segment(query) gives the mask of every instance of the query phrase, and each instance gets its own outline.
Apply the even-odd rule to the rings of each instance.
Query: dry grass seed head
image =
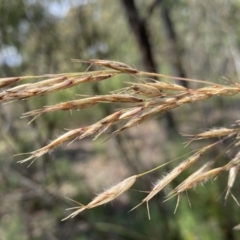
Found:
[[[133,186],[139,176],[138,175],[134,175],[113,186],[107,190],[95,197],[90,203],[86,205],[82,205],[76,208],[78,208],[78,209],[67,217],[62,220],[64,220],[75,217],[78,214],[86,209],[88,209],[96,207],[107,203],[113,200],[126,191]]]
[[[133,92],[133,94],[137,94],[141,95],[154,97],[161,96],[164,94],[158,89],[152,86],[147,84],[136,83],[130,87],[130,90],[134,91]],[[130,84],[132,84],[131,82]]]
[[[202,167],[192,174],[186,179],[181,183],[172,191],[167,195],[166,200],[166,201],[168,200],[177,194],[178,194],[179,190],[180,189],[187,183],[191,181],[191,180],[195,178],[204,172],[205,172],[211,168],[215,161],[211,161],[206,163],[205,163]]]
[[[231,192],[231,190],[236,179],[239,169],[239,165],[237,165],[233,167],[229,170],[229,175],[228,180],[227,189],[225,197],[225,199],[226,201],[229,195],[230,194],[237,204],[239,207],[239,204],[237,200]]]
[[[224,169],[223,167],[219,167],[202,173],[197,175],[196,177],[191,178],[183,183],[178,188],[176,191],[176,194],[179,194],[189,189],[191,189],[202,183],[203,183],[209,180],[210,179],[217,177]]]
[[[136,103],[144,101],[142,100],[144,99],[136,98],[131,96],[121,95],[104,95],[102,96],[98,96],[82,99],[64,102],[53,105],[46,106],[40,109],[34,110],[23,114],[22,118],[38,115],[37,117],[44,113],[52,112],[57,111],[63,111],[77,109],[82,109],[91,107],[101,102],[109,102],[130,103]]]
[[[236,129],[222,128],[214,128],[210,130],[203,133],[201,133],[197,135],[196,134],[196,139],[200,139],[213,138],[227,136],[237,131],[240,131]]]
[[[15,83],[21,80],[21,78],[19,77],[10,77],[8,78],[1,78],[0,81],[0,88],[6,87]]]
[[[120,120],[122,119],[126,119],[128,118],[137,116],[144,108],[145,107],[135,107],[137,108],[132,108],[128,110],[122,114],[121,115],[119,118]]]
[[[195,162],[201,157],[202,153],[200,153],[198,152],[180,164],[176,167],[162,179],[156,182],[156,183],[146,198],[145,198],[136,206],[129,211],[131,211],[135,209],[144,203],[149,201],[158,193],[172,181],[183,171],[189,167],[189,166]],[[150,219],[150,217],[149,212],[148,210],[148,215]]]
[[[49,144],[35,151],[31,152],[30,151],[31,156],[27,158],[20,161],[17,162],[19,163],[23,163],[28,161],[34,159],[38,158],[45,154],[49,152],[54,148],[63,143],[73,138],[74,138],[83,132],[84,132],[85,129],[84,128],[81,128],[77,129],[71,130],[64,134],[59,137],[53,141]],[[23,154],[19,154],[17,155],[21,155]],[[17,156],[16,154],[15,156]]]
[[[41,95],[40,96],[48,94],[57,91],[76,86],[77,85],[87,82],[98,82],[114,76],[118,73],[117,72],[111,73],[96,72],[96,75],[85,74],[85,75],[80,74],[76,75],[76,74],[69,78],[65,76],[61,76],[56,78],[45,80],[35,83],[20,85],[16,87],[9,89],[0,95],[1,100],[5,100],[22,99],[28,98]]]
[[[156,88],[160,90],[167,90],[180,91],[184,91],[188,90],[186,88],[182,86],[177,84],[173,84],[165,82],[155,81],[154,79],[154,83],[148,82],[150,83],[145,83],[148,85]]]
[[[232,167],[237,166],[240,164],[240,152],[238,152],[234,158],[228,163],[224,166],[225,171],[229,171]]]
[[[118,111],[106,117],[94,124],[89,127],[87,131],[80,136],[79,139],[82,139],[91,135],[98,133],[95,137],[94,139],[96,139],[98,137],[110,127],[116,123],[117,122],[118,122],[120,116],[122,112],[123,111]]]
[[[145,114],[138,116],[134,117],[130,120],[122,127],[112,133],[111,137],[113,137],[130,128],[138,125],[147,120],[150,116],[146,114]]]
[[[105,60],[92,59],[86,60],[72,59],[72,62],[84,62],[88,63],[102,66],[116,70],[124,73],[133,74],[138,73],[138,70],[135,69],[124,63],[115,61]]]
[[[54,148],[59,145],[65,142],[74,138],[74,141],[76,138],[81,139],[82,139],[91,135],[95,134],[104,127],[106,126],[110,127],[113,124],[117,122],[122,112],[118,111],[110,115],[96,123],[87,127],[71,130],[57,138],[49,144],[35,151],[31,152],[30,151],[31,156],[18,162],[23,163],[30,160],[35,159],[47,153]]]
[[[121,128],[114,132],[113,135],[120,133],[126,129],[142,123],[155,113],[163,113],[186,103],[204,100],[212,96],[220,94],[225,95],[233,95],[239,92],[239,87],[230,87],[219,85],[214,85],[211,87],[194,90],[185,88],[178,85],[154,81],[153,83],[142,83],[136,84],[126,89],[132,94],[140,94],[146,97],[143,106],[134,107],[126,111],[123,110],[112,114],[92,125],[87,127],[70,131],[56,139],[51,143],[44,147],[36,151],[30,153],[30,157],[18,162],[24,162],[41,156],[60,144],[73,138],[83,138],[95,134],[99,135],[112,125],[122,119],[133,117],[130,121]],[[120,72],[111,71],[97,71],[86,74],[86,73],[63,75],[49,75],[44,77],[51,77],[51,79],[41,81],[37,83],[27,84],[22,85],[9,89],[0,95],[1,100],[19,99],[46,94],[87,82],[97,82],[115,76],[116,74],[123,73],[159,77],[164,77],[163,75],[140,72],[133,68],[123,63],[112,61],[91,59],[89,60],[73,60],[76,62],[86,62],[110,68]],[[179,194],[188,189],[211,178],[215,177],[223,171],[229,171],[228,190],[230,190],[235,180],[238,169],[240,158],[237,156],[223,167],[206,171],[206,166],[193,174],[175,189],[175,194]],[[42,112],[89,107],[99,102],[129,102],[134,103],[143,101],[144,100],[129,96],[111,95],[100,96],[68,102],[61,104],[46,107],[42,109],[34,111],[28,113],[28,116],[42,113]],[[81,205],[78,210],[73,213],[68,217],[73,217],[80,212],[86,209],[95,207],[106,203],[112,200],[131,187],[137,179],[137,174],[125,180],[99,195],[95,198],[87,206]],[[132,210],[139,206],[144,202],[147,202],[183,171],[198,160],[207,147],[198,152],[185,161],[180,164],[162,179],[157,182],[147,197],[138,205]],[[220,129],[215,129],[196,135],[196,139],[228,136],[235,132],[239,132],[239,129],[232,129],[222,128]],[[182,91],[177,96],[165,95],[166,99],[149,99],[149,97],[154,97],[163,96],[162,90],[169,90]],[[9,85],[21,79],[19,78],[3,79],[0,83],[0,87]],[[138,114],[147,108],[151,109],[140,114]],[[198,80],[191,81],[204,82]],[[173,76],[169,78],[175,79]]]
[[[131,211],[135,209],[141,205],[145,202],[149,203],[147,202],[150,200],[159,192],[165,187],[181,173],[193,164],[199,160],[203,153],[209,149],[217,144],[218,143],[214,143],[214,144],[209,145],[201,149],[196,153],[191,156],[186,160],[181,163],[176,167],[162,179],[158,181],[157,182],[152,189],[146,198],[145,198],[136,206],[132,209],[131,210]],[[149,211],[148,214],[149,216]]]

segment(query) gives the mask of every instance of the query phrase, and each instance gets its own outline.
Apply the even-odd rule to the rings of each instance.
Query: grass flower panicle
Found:
[[[183,105],[206,100],[216,96],[234,96],[240,92],[240,84],[228,82],[228,85],[224,85],[196,79],[191,79],[168,76],[160,74],[140,71],[124,63],[113,61],[92,59],[88,60],[83,60],[73,59],[72,62],[82,62],[108,69],[105,69],[93,71],[57,74],[49,74],[38,76],[13,77],[0,79],[0,87],[2,90],[0,94],[0,102],[5,102],[30,98],[46,95],[51,93],[86,83],[97,83],[108,79],[118,75],[124,75],[133,76],[140,79],[141,82],[127,82],[128,86],[122,89],[103,95],[91,96],[46,106],[23,114],[22,118],[31,117],[30,123],[38,117],[43,114],[59,111],[71,110],[89,108],[100,103],[104,103],[111,104],[116,103],[127,104],[104,118],[90,125],[68,131],[57,138],[47,145],[29,153],[29,156],[18,162],[23,163],[34,160],[48,153],[56,147],[65,142],[69,144],[78,139],[82,139],[91,136],[95,139],[104,133],[113,126],[116,125],[111,137],[118,135],[124,131],[140,124],[155,116],[159,116]],[[234,147],[239,146],[239,138],[240,132],[239,121],[230,128],[225,127],[217,128],[213,128],[207,131],[193,135],[187,135],[190,139],[189,143],[197,140],[218,139],[214,144],[210,144],[197,151],[191,156],[177,165],[176,167],[161,179],[157,181],[146,197],[136,206],[132,210],[146,202],[148,207],[148,202],[158,193],[168,185],[184,171],[200,160],[203,154],[208,150],[221,142],[221,139],[230,138],[234,139]],[[201,184],[210,179],[214,179],[223,172],[228,172],[229,174],[225,199],[231,194],[235,201],[239,203],[231,192],[234,183],[239,170],[240,162],[240,153],[224,165],[219,167],[214,167],[215,160],[210,160],[206,162],[169,193],[167,197],[168,199]],[[148,172],[132,176],[115,185],[97,196],[89,203],[85,205],[80,204],[76,207],[74,212],[64,219],[71,218],[83,211],[110,202],[131,188],[138,178],[155,170],[161,167],[157,167]],[[187,88],[174,82],[176,80],[183,81],[187,81],[194,84],[195,88]],[[34,80],[29,83],[24,83],[23,80]]]

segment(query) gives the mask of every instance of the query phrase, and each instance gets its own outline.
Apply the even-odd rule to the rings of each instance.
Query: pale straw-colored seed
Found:
[[[130,120],[122,127],[112,133],[112,136],[115,136],[119,134],[127,129],[128,129],[132,127],[136,126],[147,120],[150,116],[151,115],[145,114],[141,115],[136,117],[134,117]]]
[[[205,87],[197,89],[196,91],[200,93],[208,94],[212,94],[214,92],[218,91],[218,90],[223,88],[226,86],[220,85],[217,86]]]
[[[116,73],[102,73],[98,75],[95,75],[94,77],[94,75],[88,78],[84,81],[77,81],[77,84],[87,82],[99,82],[106,79],[110,78],[118,74]]]
[[[176,101],[176,106],[179,106],[183,104],[190,103],[191,101],[191,96],[186,96]]]
[[[79,136],[79,139],[81,139],[85,138],[89,136],[91,136],[98,132],[102,127],[103,126],[99,123],[95,123],[95,124],[89,126],[85,132],[84,130],[84,133]]]
[[[205,100],[211,97],[213,95],[207,94],[201,94],[197,93],[199,94],[194,94],[190,96],[190,102],[194,102],[201,101]]]
[[[158,105],[159,101],[156,102],[155,100],[144,104],[143,108],[151,107],[151,109],[150,110],[143,113],[139,116],[130,120],[128,123],[121,128],[114,132],[113,135],[116,135],[125,130],[129,128],[140,124],[145,121],[150,117],[155,114],[161,114],[165,112],[173,109],[177,107],[187,101],[191,101],[191,98],[189,97],[184,97],[182,102],[176,98],[171,98],[164,100],[166,101],[161,100],[162,103],[162,101],[164,102],[160,105]]]
[[[239,169],[239,165],[235,165],[237,166],[232,167],[229,171],[228,181],[226,195],[225,194],[225,199],[226,201],[229,195],[230,193],[231,195],[238,205],[240,204],[238,202],[232,193],[231,194],[231,190],[236,179]]]
[[[186,188],[187,191],[188,187],[191,188],[199,184],[200,183],[208,180],[208,178],[201,180],[205,175],[204,176],[205,172],[207,176],[211,176],[209,178],[213,177],[213,174],[219,171],[214,169],[212,173],[211,170],[207,171],[214,163],[214,161],[210,161],[202,166],[200,169],[191,175],[186,179],[171,192],[168,195],[168,199],[169,199],[177,194],[181,193],[186,190],[182,190]],[[219,143],[220,142],[216,142],[214,143],[204,147],[197,152],[202,155],[203,153],[213,147]],[[221,167],[221,171],[225,171],[224,167]]]
[[[135,97],[130,95],[124,94],[111,94],[109,95],[105,95],[93,97],[92,98],[94,101],[95,97],[97,101],[102,102],[110,102],[127,103],[137,103],[145,101],[143,100],[145,99]]]
[[[221,95],[232,96],[239,93],[239,88],[228,87],[226,86],[225,88],[221,89],[216,92],[216,95]]]
[[[224,169],[227,171],[229,171],[231,168],[240,164],[240,152],[238,152],[235,157],[224,166]]]
[[[68,218],[72,218],[74,217],[81,212],[87,209],[90,209],[107,203],[115,199],[120,195],[125,192],[130,188],[131,188],[136,181],[139,176],[138,175],[134,175],[113,186],[107,190],[95,197],[89,204],[85,205],[80,204],[80,206],[79,207],[71,208],[69,209],[79,209],[75,211],[67,217],[62,220],[62,221],[68,219]]]
[[[36,96],[40,96],[68,88],[73,87],[80,84],[88,82],[98,82],[106,79],[112,77],[118,73],[101,73],[101,72],[97,74],[99,75],[91,75],[87,74],[83,75],[78,75],[68,78],[65,76],[63,76],[35,83],[21,85],[10,89],[0,94],[0,100],[4,100],[23,99],[32,97]]]
[[[170,97],[166,99],[165,102],[166,103],[170,103],[168,104],[172,103],[175,103],[179,100],[178,97]],[[184,97],[184,96],[183,95],[183,97]],[[181,97],[180,98],[181,100]]]
[[[122,112],[121,110],[118,111],[106,117],[99,121],[102,125],[103,124],[114,123],[118,121],[120,116],[121,116]]]
[[[21,80],[21,78],[19,77],[10,77],[8,78],[1,78],[0,81],[0,88],[2,88],[13,84]]]
[[[234,230],[240,230],[240,224],[236,225],[233,229]]]
[[[147,82],[146,84],[154,87],[160,90],[170,90],[181,91],[185,91],[186,89],[186,88],[182,86],[177,84],[173,84],[165,82],[155,81],[154,79],[154,83],[150,82]]]
[[[183,181],[185,182],[181,184],[175,192],[177,193],[175,194],[179,194],[187,190],[197,186],[198,185],[203,183],[217,176],[222,172],[224,171],[224,169],[223,167],[219,167],[202,173],[197,175],[196,177],[190,178],[190,180],[188,181]]]
[[[206,163],[196,171],[187,178],[186,180],[190,180],[196,177],[202,173],[207,171],[210,170],[210,169],[213,165],[215,161],[210,161]]]
[[[31,156],[18,162],[23,163],[30,160],[35,159],[49,152],[54,148],[58,146],[63,143],[72,139],[82,139],[91,135],[97,134],[99,130],[101,132],[103,127],[105,131],[108,127],[109,127],[117,122],[122,112],[123,111],[118,111],[104,118],[98,122],[94,124],[87,127],[71,130],[57,138],[49,144],[35,151],[31,152],[30,151]]]
[[[234,95],[238,93],[239,93],[239,87],[235,87],[219,85],[218,86],[206,87],[198,89],[197,88],[197,92],[202,93],[210,94],[215,95],[225,95],[229,96]]]
[[[35,151],[28,153],[32,155],[31,156],[27,158],[17,162],[19,163],[23,163],[30,160],[38,158],[45,154],[49,152],[54,148],[63,143],[82,134],[87,128],[80,128],[78,129],[71,130],[64,134],[59,137],[53,141],[49,144]],[[23,154],[19,154],[17,155],[21,155]]]
[[[155,106],[158,105],[166,103],[167,99],[159,98],[155,98],[151,99],[147,101],[146,102],[143,106],[145,108],[150,108]]]
[[[161,91],[158,89],[152,86],[147,84],[135,83],[134,85],[129,88],[136,94],[148,96],[154,97],[155,96],[161,96],[163,95]]]
[[[34,110],[23,114],[23,117],[38,115],[38,116],[43,113],[58,111],[72,110],[75,109],[82,109],[91,107],[99,103],[104,102],[109,102],[130,103],[136,103],[144,101],[142,100],[144,99],[136,98],[131,96],[123,95],[104,95],[102,96],[98,96],[87,98],[59,103],[54,105],[46,106],[40,109]]]
[[[172,181],[182,172],[192,165],[194,163],[201,157],[202,153],[203,152],[198,152],[180,164],[176,167],[162,179],[156,182],[152,189],[146,198],[145,198],[136,206],[129,211],[131,211],[135,209],[141,205],[145,202],[147,203],[158,193]],[[150,219],[149,211],[148,214],[148,215]]]
[[[79,139],[83,139],[84,138],[92,135],[97,134],[94,139],[94,140],[98,137],[110,127],[118,121],[120,116],[122,112],[123,111],[118,111],[106,117],[92,125],[88,127],[88,128],[79,138]]]
[[[75,84],[79,78],[80,77],[74,77],[72,78],[67,78],[64,80],[58,83],[54,84],[50,86],[43,86],[43,87],[42,91],[51,92],[58,90],[64,89],[67,88],[67,87]],[[35,87],[36,89],[36,86]]]
[[[9,100],[18,99],[22,99],[40,95],[48,94],[48,93],[63,89],[70,87],[73,84],[72,79],[68,79],[66,80],[59,82],[61,83],[58,82],[52,85],[53,86],[46,85],[48,86],[40,86],[39,83],[35,83],[29,84],[20,85],[16,87],[9,89],[5,92],[4,93],[3,100]]]
[[[110,124],[106,124],[102,125],[100,129],[99,128],[97,134],[96,132],[94,137],[93,140],[95,140],[101,135],[105,132],[106,132],[106,130],[110,128],[114,123],[108,123]]]
[[[141,205],[145,202],[148,203],[149,199],[150,200],[159,192],[165,187],[173,180],[182,172],[198,161],[204,152],[216,145],[218,143],[214,143],[214,144],[209,145],[201,149],[196,153],[191,156],[187,159],[181,163],[176,167],[162,179],[158,181],[157,182],[152,189],[146,198],[145,198],[136,206],[132,209],[131,210],[131,211],[135,209]],[[148,215],[150,219],[149,211],[148,209]]]
[[[23,90],[28,88],[31,84],[29,83],[27,84],[22,84],[6,90],[5,92],[10,93],[16,93]]]
[[[143,114],[142,115],[142,116],[146,116],[146,115],[150,116],[154,114],[159,114],[165,112],[166,110],[174,108],[176,105],[176,103],[166,103],[164,104],[151,107],[153,108]]]
[[[115,61],[106,60],[92,59],[86,60],[72,59],[72,62],[82,62],[91,63],[91,64],[103,66],[109,68],[117,70],[121,72],[132,74],[138,73],[138,70],[135,69],[131,67],[124,63]]]
[[[227,136],[231,134],[239,131],[239,129],[220,128],[215,128],[213,129],[212,129],[208,131],[195,135],[194,138],[195,140],[202,139],[211,138]]]
[[[137,108],[133,108],[129,110],[128,110],[122,114],[121,115],[119,118],[120,119],[127,119],[127,118],[135,116],[141,112],[144,108],[145,107],[135,107]]]
[[[54,105],[44,106],[43,108],[31,111],[23,114],[23,117],[27,117],[41,114],[51,112],[59,111],[63,111],[77,109],[82,109],[86,108],[91,107],[97,104],[98,102],[89,101],[88,99],[80,99],[82,100],[68,101],[70,102],[59,103]]]
[[[192,174],[180,184],[172,191],[167,195],[167,200],[171,198],[177,194],[184,185],[188,184],[192,180],[197,177],[204,172],[205,172],[211,168],[214,163],[214,161],[210,161],[210,162],[205,163],[203,166]]]
[[[39,82],[34,83],[24,84],[17,86],[13,88],[8,89],[7,92],[15,93],[20,92],[24,90],[37,89],[42,89],[44,87],[50,87],[54,85],[62,82],[68,79],[66,76],[62,76],[60,77],[52,78],[47,80],[43,80]]]
[[[49,86],[52,86],[58,83],[60,83],[68,79],[68,77],[66,76],[57,76],[59,77],[52,78],[45,80],[40,81],[35,83],[32,83],[32,85],[29,85],[35,88],[39,87],[38,88]]]

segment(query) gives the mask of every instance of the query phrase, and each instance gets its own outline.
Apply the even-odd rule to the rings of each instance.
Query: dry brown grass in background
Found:
[[[52,74],[37,76],[13,77],[0,79],[0,86],[3,90],[0,94],[0,102],[19,100],[44,95],[79,85],[83,83],[98,82],[108,79],[120,74],[131,75],[140,80],[138,83],[128,83],[129,87],[104,95],[88,97],[47,106],[23,114],[23,117],[31,117],[30,123],[41,115],[50,112],[88,108],[100,103],[128,103],[128,107],[116,111],[95,123],[88,126],[68,131],[47,145],[29,153],[30,156],[18,162],[21,163],[29,161],[34,162],[36,159],[49,152],[54,148],[65,142],[69,144],[74,141],[90,136],[96,138],[103,134],[112,126],[120,123],[122,126],[112,133],[111,138],[130,128],[138,125],[154,116],[158,116],[166,112],[185,104],[206,100],[212,97],[221,95],[228,96],[232,96],[240,93],[240,84],[234,83],[228,81],[228,85],[223,85],[195,79],[185,79],[158,74],[140,71],[123,63],[112,61],[92,59],[94,60],[72,60],[75,62],[84,62],[104,67],[109,69],[104,70],[75,73]],[[240,154],[238,153],[235,157],[223,166],[214,168],[215,160],[211,160],[200,168],[186,179],[182,183],[169,193],[168,198],[178,195],[178,199],[183,192],[193,188],[197,185],[215,178],[220,174],[225,171],[229,172],[229,177],[225,199],[230,194],[238,204],[237,200],[231,192],[235,180],[238,172],[240,161]],[[84,210],[96,207],[111,201],[116,198],[121,194],[131,188],[138,178],[143,176],[159,168],[159,167],[148,172],[135,175],[126,179],[100,194],[87,205],[79,204],[75,211],[66,218],[73,217]],[[219,140],[215,143],[204,147],[182,162],[164,177],[156,182],[146,198],[132,210],[144,203],[148,203],[155,195],[169,184],[175,178],[193,164],[197,162],[205,152],[220,142]],[[237,121],[232,127],[217,128],[192,136],[188,144],[194,141],[203,139],[218,138],[224,139],[232,137],[235,139],[231,146],[239,146],[239,140],[240,128]],[[186,88],[180,85],[169,82],[175,80],[187,81],[196,83],[196,88]],[[30,79],[36,81],[32,83],[22,84],[21,81],[26,79]],[[20,83],[19,85],[12,87],[10,86],[16,83]],[[159,81],[153,80],[159,77]],[[168,82],[164,81],[168,78]]]

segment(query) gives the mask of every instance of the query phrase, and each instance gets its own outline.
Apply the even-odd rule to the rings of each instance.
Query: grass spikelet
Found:
[[[195,162],[201,157],[202,153],[198,152],[180,164],[176,167],[162,179],[156,182],[152,189],[146,198],[145,198],[136,206],[129,211],[131,211],[135,209],[141,205],[145,202],[147,203],[158,193],[173,180],[183,171],[189,167],[189,166]]]
[[[130,109],[127,110],[122,114],[121,115],[119,118],[120,120],[122,119],[126,119],[130,117],[136,117],[143,109],[144,111],[144,107],[138,107]]]
[[[32,83],[20,85],[16,87],[8,89],[0,94],[0,100],[2,101],[18,99],[24,99],[37,96],[42,96],[53,92],[62,90],[68,88],[73,87],[80,84],[92,82],[98,82],[114,76],[118,73],[116,73],[111,72],[107,73],[101,72],[97,72],[97,73],[90,75],[92,74],[87,74],[83,75],[81,74],[69,77],[67,76],[62,76],[46,80],[41,81],[36,83]]]
[[[153,87],[158,89],[159,90],[165,90],[180,91],[184,91],[184,92],[188,90],[184,87],[180,85],[176,84],[169,83],[165,82],[153,80],[155,82],[148,82],[144,84],[146,84]]]
[[[234,158],[228,163],[224,166],[224,168],[226,171],[230,171],[231,168],[239,165],[240,163],[240,152],[238,152]]]
[[[69,139],[75,138],[81,134],[81,133],[85,131],[85,129],[84,128],[81,128],[77,129],[71,130],[64,134],[59,137],[53,141],[49,144],[35,151],[28,153],[32,155],[31,156],[27,158],[20,161],[17,162],[19,163],[23,163],[34,159],[34,160],[49,152],[54,148],[66,141],[71,140]],[[17,155],[21,155],[23,154],[19,154]],[[15,156],[17,156],[16,154]]]
[[[134,175],[113,186],[107,190],[95,197],[89,204],[85,205],[80,205],[77,210],[62,220],[63,221],[69,218],[73,218],[74,217],[81,212],[87,209],[90,209],[107,203],[113,200],[126,191],[133,186],[139,176],[140,175]]]
[[[35,151],[31,152],[30,151],[31,156],[18,162],[19,163],[23,163],[28,161],[34,159],[38,158],[45,154],[49,152],[54,148],[62,144],[63,143],[72,139],[82,139],[89,136],[96,134],[101,130],[104,129],[104,131],[111,126],[117,122],[122,112],[118,111],[104,118],[98,122],[87,127],[71,130],[57,138],[49,144]],[[22,154],[17,154],[20,155]]]
[[[185,181],[180,185],[177,188],[174,192],[174,195],[171,195],[170,198],[177,194],[181,194],[183,192],[193,188],[200,184],[201,184],[209,180],[218,176],[221,172],[225,171],[226,170],[222,167],[219,167],[196,175],[195,177],[192,177],[186,181]]]
[[[231,190],[236,179],[237,174],[238,174],[239,169],[239,165],[237,165],[235,166],[231,168],[230,167],[228,179],[227,189],[225,197],[225,199],[226,201],[229,195],[230,193],[232,197],[238,205],[239,207],[239,204],[237,200],[231,192]]]
[[[210,138],[214,138],[226,136],[229,136],[230,134],[239,132],[240,131],[239,127],[238,129],[222,128],[214,128],[210,130],[196,135],[194,136],[194,140],[198,140]]]
[[[127,129],[131,128],[132,127],[136,126],[140,124],[150,117],[150,115],[144,114],[139,116],[138,116],[134,118],[134,117],[130,120],[122,127],[112,133],[111,137],[113,137],[119,134]]]
[[[125,73],[132,74],[138,73],[138,70],[135,69],[124,63],[120,62],[107,60],[91,59],[86,60],[72,59],[72,62],[83,62],[92,64],[97,65],[103,66],[109,68]]]
[[[173,160],[158,166],[148,171],[135,175],[132,176],[113,186],[107,190],[100,194],[92,200],[89,204],[85,205],[79,203],[74,200],[67,198],[70,200],[78,204],[79,206],[80,207],[75,207],[67,209],[67,210],[76,209],[78,209],[77,210],[61,221],[63,221],[69,218],[73,218],[74,217],[78,214],[86,209],[88,209],[96,207],[107,203],[113,200],[126,191],[131,188],[131,186],[135,183],[138,178],[148,174],[168,164],[173,161],[174,161],[178,160],[176,159]]]
[[[172,191],[168,194],[165,201],[169,200],[171,198],[177,194],[179,191],[179,194],[181,194],[180,189],[185,185],[192,181],[193,179],[197,177],[204,172],[205,172],[211,168],[214,163],[214,161],[210,161],[210,162],[205,163],[203,166],[192,174],[180,184]]]
[[[91,107],[96,105],[96,104],[104,102],[105,103],[137,103],[142,102],[145,100],[139,98],[127,95],[104,95],[102,96],[98,96],[87,98],[59,103],[54,105],[46,106],[40,109],[35,110],[25,113],[22,117],[36,116],[37,114],[37,117],[44,113],[46,113],[58,111],[62,111],[78,109],[82,109]]]
[[[6,87],[15,83],[21,80],[21,78],[19,77],[10,77],[8,78],[1,78],[0,81],[0,88]]]
[[[141,205],[145,202],[147,203],[158,193],[165,187],[181,173],[193,164],[199,160],[203,153],[217,144],[218,143],[214,143],[201,149],[196,153],[191,156],[187,159],[181,163],[176,167],[162,179],[156,182],[152,189],[146,198],[145,198],[136,206],[129,211],[131,211],[135,209]],[[148,211],[148,216],[150,216],[149,213]]]
[[[161,91],[157,88],[146,83],[136,83],[131,86],[132,87],[127,88],[130,95],[131,94],[135,94],[142,95],[150,97],[156,97],[163,96],[163,95],[162,91]],[[130,84],[132,84],[131,82]]]

